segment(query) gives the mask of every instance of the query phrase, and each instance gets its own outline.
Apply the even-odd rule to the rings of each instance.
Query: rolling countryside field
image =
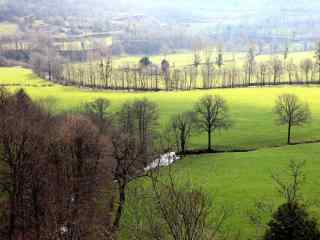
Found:
[[[320,140],[320,99],[318,86],[292,86],[207,90],[203,90],[180,92],[132,92],[102,91],[63,86],[49,83],[36,76],[28,69],[17,67],[15,68],[0,68],[0,84],[13,85],[8,88],[13,91],[23,87],[34,100],[42,101],[47,98],[53,99],[57,106],[56,111],[66,111],[74,109],[86,102],[99,98],[108,98],[111,102],[111,111],[116,112],[124,101],[145,97],[157,103],[160,111],[160,128],[164,127],[174,114],[192,109],[195,102],[202,96],[208,94],[216,94],[225,98],[228,104],[234,127],[226,131],[216,133],[213,139],[214,149],[219,150],[256,150],[251,152],[237,153],[224,153],[194,156],[189,156],[181,160],[174,165],[175,176],[182,182],[191,182],[196,186],[200,186],[213,197],[217,204],[225,206],[232,211],[226,221],[224,229],[234,235],[240,234],[240,239],[247,239],[256,235],[256,228],[250,224],[248,212],[253,211],[255,202],[262,199],[269,200],[277,206],[281,201],[271,177],[271,172],[286,168],[290,160],[306,161],[307,181],[304,190],[306,199],[315,201],[319,193],[317,187],[320,183],[317,176],[320,168],[320,144],[316,143],[291,146],[285,146],[287,129],[276,125],[273,110],[274,103],[277,96],[284,93],[293,93],[309,103],[312,111],[312,122],[305,127],[294,129],[293,142],[304,142]],[[189,148],[206,148],[207,135],[199,133],[192,137]],[[130,213],[123,218],[123,224],[130,222]],[[122,239],[127,239],[127,231],[122,231]],[[128,206],[135,206],[129,200]],[[317,217],[320,215],[316,210]]]
[[[304,171],[306,178],[302,191],[303,197],[309,204],[310,211],[316,216],[320,218],[320,210],[317,208],[320,191],[319,187],[320,182],[319,178],[320,162],[319,158],[320,150],[320,144],[307,144],[296,146],[288,146],[276,148],[263,148],[257,151],[245,153],[225,153],[197,156],[190,156],[178,161],[174,166],[172,170],[175,178],[180,183],[190,183],[194,186],[198,187],[209,193],[213,200],[214,205],[224,207],[230,211],[226,220],[224,228],[225,232],[231,233],[230,240],[238,237],[242,240],[249,239],[255,239],[257,233],[261,234],[261,229],[257,229],[250,221],[250,215],[256,211],[255,207],[257,202],[263,202],[271,205],[273,212],[284,200],[279,195],[277,187],[272,179],[272,174],[279,174],[286,177],[288,166],[290,161],[305,161]],[[132,211],[139,211],[139,207],[143,209],[143,203],[138,204],[129,200],[128,205],[129,210],[124,219],[124,224],[129,225],[132,221]],[[262,213],[262,219],[268,221],[271,216],[271,212]],[[123,239],[131,239],[127,237],[128,232],[124,231],[122,234]],[[149,182],[145,182],[145,189],[149,189]],[[163,169],[164,175],[167,175],[166,169]]]
[[[54,85],[46,87],[41,87],[45,82],[34,75],[29,70],[18,68],[1,68],[0,73],[0,83],[22,83],[22,87],[26,84],[38,84],[38,87],[25,87],[26,91],[35,99],[41,99],[49,97],[56,99],[58,110],[70,110],[84,103],[100,97],[106,98],[111,101],[112,111],[116,111],[122,103],[128,100],[145,97],[157,103],[160,109],[160,123],[164,127],[171,117],[176,113],[189,110],[192,110],[194,103],[202,96],[208,94],[214,94],[223,96],[227,100],[234,126],[229,130],[221,133],[217,132],[216,136],[213,140],[214,144],[220,149],[243,149],[283,145],[286,141],[286,133],[287,129],[276,125],[273,110],[275,100],[280,94],[287,93],[294,93],[309,103],[313,114],[313,120],[308,126],[294,130],[293,139],[298,142],[305,141],[312,141],[320,139],[320,107],[319,87],[315,86],[298,87],[294,86],[271,87],[261,88],[222,89],[208,90],[203,90],[179,92],[142,92],[138,93],[128,92],[104,91],[85,89],[81,89],[74,87],[67,87],[59,85]],[[191,148],[202,148],[206,146],[206,136],[201,134],[192,138],[191,143]]]
[[[192,64],[194,56],[192,52],[186,52],[178,52],[176,53],[150,56],[150,60],[155,64],[159,65],[163,59],[167,59],[171,65],[173,64],[178,67],[180,67]],[[225,52],[224,55],[225,67],[230,67],[234,62],[237,67],[243,67],[247,53],[245,52],[234,52],[236,53],[229,52]],[[310,59],[314,60],[314,52],[310,51],[306,51],[302,52],[290,52],[287,60],[289,61],[291,60],[296,63],[300,63],[301,60]],[[115,59],[114,64],[116,67],[125,64],[138,64],[139,60],[144,56],[123,56]],[[257,56],[256,60],[258,63],[270,61],[271,57],[270,55],[266,55],[262,54]],[[212,53],[211,61],[215,62],[218,53],[214,50]],[[204,52],[200,53],[200,57],[203,61],[205,59]],[[279,54],[275,54],[273,57],[278,56],[276,57],[283,58],[283,55]]]
[[[106,0],[0,0],[0,240],[320,240],[320,0],[287,1],[283,0],[228,0],[224,1],[200,0]]]

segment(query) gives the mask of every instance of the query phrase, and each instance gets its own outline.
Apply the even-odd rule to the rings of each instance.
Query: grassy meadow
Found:
[[[154,63],[159,65],[163,59],[167,59],[172,66],[173,64],[177,67],[180,67],[192,64],[194,56],[192,52],[187,51],[185,52],[180,52],[164,55],[156,55],[150,56],[150,60]],[[223,54],[225,67],[230,66],[235,63],[237,67],[243,67],[247,54],[246,52],[225,52]],[[293,60],[293,62],[298,64],[302,60],[309,58],[313,60],[314,58],[314,52],[310,51],[304,52],[290,52],[288,56],[288,61]],[[138,64],[139,60],[144,56],[122,56],[114,60],[114,65],[119,66],[125,64]],[[271,55],[259,55],[255,58],[257,62],[265,62],[271,59]],[[212,52],[211,62],[215,62],[216,57],[218,52]],[[200,54],[202,62],[205,58],[204,52]],[[283,55],[277,53],[276,57],[277,56],[283,59]]]
[[[316,216],[320,217],[320,211],[317,205],[320,194],[319,184],[320,184],[319,174],[320,168],[320,144],[308,144],[310,145],[289,146],[277,148],[260,149],[259,151],[244,153],[228,153],[197,156],[190,156],[178,161],[172,170],[178,182],[191,182],[194,186],[199,187],[208,193],[212,198],[213,202],[213,206],[223,207],[227,208],[229,213],[225,223],[223,231],[230,233],[230,239],[240,234],[240,240],[255,239],[255,236],[257,228],[249,222],[249,214],[255,213],[255,205],[258,201],[262,201],[272,205],[274,209],[284,201],[277,192],[276,186],[271,177],[272,174],[278,174],[284,178],[287,176],[288,166],[290,161],[305,161],[304,171],[306,178],[303,188],[302,194],[305,200],[310,203],[310,212]],[[126,214],[123,223],[125,227],[132,221],[129,209]],[[267,212],[261,216],[263,220],[267,222],[271,215]],[[124,230],[122,233],[122,239],[130,239]],[[131,206],[136,207],[135,202],[128,201],[128,209]],[[148,189],[149,184],[145,183],[145,188]],[[163,169],[165,175],[167,169]],[[261,234],[261,228],[257,233]]]
[[[0,37],[2,36],[6,36],[15,34],[18,28],[16,24],[12,23],[1,22],[0,25]]]
[[[0,68],[0,84],[21,83],[23,88],[26,84],[25,90],[35,99],[41,99],[49,97],[56,99],[58,111],[70,110],[80,105],[85,102],[93,100],[100,97],[110,99],[112,106],[110,110],[114,112],[127,100],[146,97],[159,104],[160,118],[160,125],[165,126],[172,115],[183,111],[192,110],[194,103],[202,96],[208,94],[216,94],[222,96],[227,100],[233,122],[233,126],[230,130],[222,132],[217,132],[213,140],[214,145],[220,149],[231,148],[243,149],[265,147],[285,144],[286,140],[286,127],[277,126],[273,112],[274,103],[278,95],[285,93],[293,93],[309,103],[313,115],[313,119],[311,123],[305,127],[294,129],[293,134],[293,141],[308,141],[320,139],[320,102],[319,87],[313,86],[306,87],[289,86],[257,88],[221,89],[178,92],[128,92],[104,91],[85,89],[55,85],[43,87],[46,82],[38,78],[29,70],[18,68]],[[207,139],[205,134],[196,134],[191,140],[190,147],[195,148],[205,148]],[[27,86],[32,83],[36,85],[32,87]],[[13,89],[18,87],[10,87]]]
[[[150,60],[155,64],[160,65],[160,64],[163,59],[167,59],[171,65],[175,65],[176,67],[180,67],[193,64],[193,60],[194,56],[192,52],[188,51],[184,51],[186,52],[180,52],[164,55],[154,55],[150,56]],[[119,66],[125,64],[138,64],[139,60],[144,56],[124,56],[117,58],[113,61],[115,66]],[[224,59],[226,62],[230,62],[234,60],[239,61],[245,57],[245,53],[234,53],[226,52],[228,53],[224,53]],[[214,62],[214,60],[216,53],[215,51],[212,55],[212,59]]]
[[[209,193],[217,204],[226,206],[233,211],[226,222],[225,230],[236,234],[240,230],[242,240],[252,238],[255,233],[255,228],[249,224],[247,212],[252,209],[256,200],[268,200],[276,205],[281,201],[270,176],[272,171],[280,171],[287,166],[290,160],[306,161],[307,182],[304,189],[306,200],[316,200],[319,196],[320,144],[310,144],[290,146],[285,146],[286,140],[286,127],[276,126],[275,117],[272,111],[276,97],[284,93],[293,93],[309,103],[313,116],[312,122],[305,127],[294,129],[293,134],[293,141],[298,142],[316,140],[320,140],[320,87],[314,86],[289,86],[253,88],[226,89],[178,92],[131,92],[101,91],[56,85],[46,86],[47,82],[37,77],[28,69],[18,68],[0,68],[0,84],[20,84],[20,86],[10,86],[11,92],[23,86],[33,99],[38,100],[46,98],[54,98],[57,105],[57,111],[65,111],[73,109],[85,102],[93,100],[100,97],[110,99],[112,106],[110,111],[115,112],[124,101],[145,97],[159,104],[160,118],[160,125],[165,126],[172,115],[176,113],[192,109],[195,102],[202,96],[206,94],[218,94],[227,100],[234,126],[229,130],[224,132],[217,132],[213,140],[214,146],[220,149],[232,148],[237,149],[257,148],[257,151],[242,153],[226,153],[186,157],[175,164],[174,168],[177,178],[183,181],[191,181],[194,185],[199,186]],[[207,143],[206,135],[200,133],[193,136],[190,144],[190,148],[205,148]],[[131,217],[126,215],[123,224],[127,224]],[[320,212],[314,209],[316,216],[320,216]],[[129,239],[123,231],[123,239]]]

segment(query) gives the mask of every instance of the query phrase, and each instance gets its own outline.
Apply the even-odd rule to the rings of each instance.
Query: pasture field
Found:
[[[18,67],[3,67],[1,68],[0,69],[0,85],[20,85],[24,86],[33,85],[37,85],[48,84],[48,82],[38,77],[29,70],[24,68]]]
[[[189,51],[185,51],[187,52],[180,52],[171,54],[163,55],[154,55],[150,56],[150,60],[155,64],[160,65],[160,64],[163,59],[167,59],[171,65],[175,65],[176,67],[180,67],[193,64],[193,53]],[[138,64],[140,59],[144,56],[121,56],[123,57],[115,58],[114,62],[113,62],[115,66],[119,66],[125,64]],[[245,57],[245,53],[232,53],[226,52],[228,53],[224,53],[224,59],[226,62],[230,62],[234,59],[237,61]],[[213,62],[216,56],[216,55],[215,51],[212,55],[212,60]],[[204,57],[202,53],[201,57]]]
[[[16,24],[12,23],[0,22],[0,37],[2,36],[6,36],[15,34],[18,28]]]
[[[156,55],[150,56],[150,60],[154,63],[159,65],[163,59],[167,59],[172,66],[173,64],[177,67],[181,67],[187,65],[193,64],[193,53],[189,51],[190,52],[186,52],[182,52],[165,55]],[[226,67],[230,66],[235,63],[237,67],[242,67],[245,61],[247,53],[245,52],[234,52],[236,53],[228,52],[223,53],[225,65]],[[300,61],[309,58],[314,60],[314,52],[310,51],[304,52],[290,52],[288,56],[288,62],[292,59],[294,63],[300,63]],[[116,58],[113,62],[115,66],[119,66],[125,64],[138,64],[139,60],[144,56],[121,56],[123,57]],[[256,62],[265,62],[271,60],[271,55],[260,55],[256,57]],[[217,51],[212,53],[211,61],[214,62],[217,56]],[[202,60],[206,59],[205,58],[204,53],[200,54]],[[283,55],[279,54],[275,54],[280,58],[283,59]]]
[[[320,190],[319,186],[320,182],[319,174],[320,170],[320,144],[306,144],[308,145],[290,146],[275,148],[261,149],[255,152],[241,153],[228,153],[197,156],[190,156],[178,161],[172,169],[173,173],[178,182],[191,182],[192,185],[199,187],[210,195],[213,200],[213,206],[223,206],[230,211],[225,223],[224,231],[231,233],[232,236],[236,235],[240,232],[240,240],[255,239],[256,227],[249,222],[249,213],[255,212],[255,204],[259,201],[264,201],[276,208],[284,201],[277,192],[277,189],[271,177],[272,174],[278,174],[282,177],[287,178],[288,165],[290,161],[305,161],[304,171],[306,178],[302,192],[304,199],[310,203],[315,203],[310,205],[310,212],[315,216],[320,217],[320,209],[316,207],[320,194]],[[123,221],[124,227],[132,221],[130,211],[128,211]],[[271,214],[262,214],[264,220],[269,221]],[[138,206],[134,202],[128,201],[128,208]],[[122,239],[129,239],[126,232],[122,232]],[[147,190],[149,185],[147,181],[145,187]],[[167,170],[163,168],[164,176]]]
[[[219,149],[241,149],[265,147],[276,146],[285,144],[286,140],[286,126],[277,126],[273,112],[274,103],[278,95],[285,93],[293,93],[309,103],[313,116],[312,122],[304,127],[293,130],[293,141],[311,141],[320,139],[320,88],[315,86],[306,86],[302,87],[294,86],[255,88],[221,89],[172,92],[128,92],[104,91],[85,89],[55,85],[43,87],[42,83],[45,82],[34,75],[29,70],[18,68],[0,68],[0,83],[16,83],[20,81],[23,85],[16,87],[11,87],[12,90],[24,86],[26,90],[34,99],[42,99],[48,97],[56,99],[57,105],[57,109],[60,111],[73,109],[83,103],[100,97],[109,99],[112,105],[111,111],[115,112],[124,101],[145,97],[159,104],[160,116],[160,125],[165,127],[171,116],[179,112],[191,110],[196,101],[202,96],[208,94],[216,94],[225,98],[229,106],[231,117],[234,123],[232,129],[222,132],[217,132],[214,137],[213,142],[214,146]],[[190,148],[205,148],[207,141],[206,135],[198,133],[191,138]],[[30,84],[34,80],[39,86],[31,87],[25,87],[26,83]]]

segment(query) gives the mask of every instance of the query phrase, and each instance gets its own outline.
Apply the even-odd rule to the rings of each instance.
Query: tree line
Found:
[[[268,60],[258,61],[259,52],[253,44],[239,60],[234,57],[227,60],[221,44],[215,49],[202,43],[193,44],[192,60],[189,65],[180,66],[170,62],[164,57],[160,64],[155,64],[147,57],[143,57],[136,63],[127,63],[115,65],[110,49],[96,44],[96,48],[89,53],[85,53],[87,61],[83,63],[78,63],[62,54],[53,40],[41,34],[22,37],[27,39],[31,44],[26,45],[20,42],[18,35],[9,41],[15,46],[15,51],[5,51],[5,44],[0,47],[1,55],[0,60],[0,65],[17,65],[19,61],[32,68],[34,72],[43,78],[62,84],[83,87],[100,89],[157,91],[162,90],[171,91],[201,89],[224,88],[276,85],[285,84],[320,84],[320,44],[316,45],[313,57],[297,60],[290,57],[289,46],[285,47],[282,53],[271,55]]]
[[[188,153],[188,145],[191,137],[199,133],[203,132],[207,134],[207,150],[204,152],[214,152],[213,145],[214,134],[218,131],[226,130],[232,127],[234,123],[230,115],[229,107],[225,99],[218,95],[205,95],[194,105],[193,110],[185,112],[178,113],[172,117],[167,127],[168,139],[174,139],[176,148],[179,153],[184,154]],[[287,144],[292,144],[292,128],[302,126],[311,122],[311,112],[308,103],[303,102],[295,94],[284,94],[277,97],[273,110],[277,125],[286,126],[288,130],[287,133]]]
[[[213,51],[209,49],[193,51],[193,62],[189,65],[181,66],[177,66],[164,59],[159,65],[152,63],[148,57],[144,57],[137,64],[123,64],[115,67],[111,57],[103,60],[93,60],[83,64],[65,64],[62,71],[54,81],[68,85],[74,85],[82,87],[108,89],[129,90],[165,90],[169,91],[201,89],[224,88],[277,85],[284,84],[320,84],[320,46],[319,44],[313,58],[308,58],[297,61],[289,57],[289,53],[287,49],[282,55],[271,55],[269,60],[265,61],[257,61],[257,54],[254,48],[250,48],[246,56],[244,56],[238,63],[235,57],[231,60],[225,60],[223,51],[219,49],[215,60],[213,57]]]

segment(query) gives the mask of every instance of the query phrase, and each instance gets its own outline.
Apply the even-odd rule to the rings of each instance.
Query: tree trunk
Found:
[[[211,142],[211,128],[209,128],[208,131],[208,152],[211,152],[212,151]]]
[[[185,143],[184,130],[182,130],[180,137],[181,147],[181,151],[183,155],[185,152]]]
[[[14,219],[16,218],[15,211],[15,199],[16,198],[12,197],[10,199],[10,216],[9,225],[8,234],[9,240],[13,240],[14,239],[15,227],[16,220]]]
[[[291,143],[291,123],[289,123],[288,126],[288,141],[287,142],[289,146]]]
[[[120,183],[119,186],[119,205],[116,213],[114,222],[113,223],[113,233],[114,233],[119,230],[120,222],[121,218],[125,203],[126,197],[125,193],[126,185],[125,183]]]

